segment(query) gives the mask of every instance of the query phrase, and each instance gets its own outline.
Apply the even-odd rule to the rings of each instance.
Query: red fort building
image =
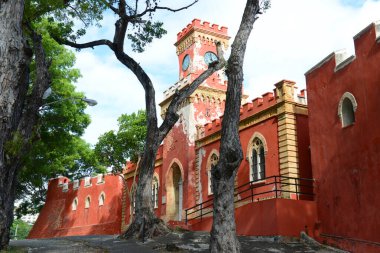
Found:
[[[376,103],[380,93],[380,70],[379,23],[373,23],[355,37],[356,56],[346,57],[339,53],[332,54],[306,73],[308,100],[304,89],[298,92],[294,81],[282,80],[273,85],[273,92],[268,92],[250,102],[244,94],[240,114],[239,132],[244,156],[236,177],[235,200],[235,212],[238,235],[299,237],[301,230],[319,241],[357,252],[378,252],[380,248],[380,214],[380,184],[375,183],[380,177],[380,129],[374,126],[380,125],[380,110]],[[152,187],[152,198],[156,215],[172,226],[180,226],[187,229],[209,231],[212,224],[212,193],[210,178],[211,165],[218,162],[220,141],[221,125],[223,118],[227,80],[223,70],[214,73],[180,106],[179,119],[158,150]],[[127,228],[133,217],[134,198],[129,193],[136,185],[134,178],[138,178],[134,164],[128,163],[121,175],[103,175],[72,182],[64,176],[49,180],[46,203],[28,238],[43,238],[74,235],[105,234],[120,234]],[[179,81],[163,93],[164,97],[160,105],[163,117],[175,91],[187,86],[206,69],[209,63],[216,59],[216,41],[220,41],[226,50],[229,45],[228,28],[195,19],[179,33],[175,44],[179,62]]]

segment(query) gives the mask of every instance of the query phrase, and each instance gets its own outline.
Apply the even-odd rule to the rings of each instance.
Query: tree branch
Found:
[[[174,94],[170,104],[167,110],[164,121],[159,128],[159,140],[163,140],[172,127],[178,119],[178,115],[177,113],[179,105],[198,88],[200,84],[204,82],[211,74],[218,70],[222,69],[226,64],[223,54],[222,46],[220,42],[217,42],[216,47],[217,45],[217,50],[218,60],[210,64],[208,69],[196,78],[191,84],[184,88],[179,93],[178,91]]]
[[[177,9],[169,8],[171,7],[156,6],[152,8],[148,8],[146,9],[141,13],[130,17],[131,21],[132,20],[136,18],[139,18],[147,14],[147,13],[151,13],[154,12],[158,10],[165,10],[173,12],[176,12],[184,10],[189,8],[199,1],[200,0],[194,0],[192,3],[186,6]]]
[[[94,47],[103,45],[107,46],[112,50],[113,50],[114,52],[115,48],[114,44],[110,41],[106,39],[98,40],[93,41],[85,43],[77,43],[51,35],[55,41],[56,40],[59,44],[62,44],[70,46],[74,48],[80,49],[89,48],[94,48]]]
[[[114,7],[113,6],[113,5],[106,0],[100,0],[109,8],[117,15],[119,15],[119,9],[118,9]]]
[[[77,16],[83,23],[87,28],[88,24],[89,23],[86,23],[85,19],[84,21],[80,14],[77,10],[77,9],[70,5],[67,5],[67,7],[71,9],[75,12]]]

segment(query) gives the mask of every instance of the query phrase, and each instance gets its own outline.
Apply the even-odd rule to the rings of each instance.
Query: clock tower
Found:
[[[186,26],[182,31],[177,34],[177,41],[175,44],[179,62],[179,80],[188,77],[190,82],[196,78],[196,77],[208,68],[208,64],[217,59],[216,56],[216,47],[215,42],[221,42],[225,51],[228,47],[230,38],[227,34],[227,27],[220,27],[214,23],[211,27],[209,22],[202,22],[198,19],[194,19],[191,23]]]
[[[228,28],[214,24],[212,25],[208,22],[202,22],[198,19],[195,19],[177,34],[177,40],[175,44],[179,63],[179,81],[164,92],[164,100],[160,103],[161,109],[161,115],[163,118],[172,96],[176,90],[179,90],[188,85],[209,67],[207,65],[218,59],[217,58],[216,42],[220,42],[224,50],[228,49],[230,36],[227,35]],[[184,119],[187,126],[192,125],[195,130],[195,125],[202,125],[207,123],[214,119],[218,118],[223,114],[224,108],[224,104],[227,80],[223,69],[214,73],[198,87],[198,88],[187,100],[182,107],[191,106],[192,115],[187,114]]]
[[[195,204],[196,198],[190,197],[196,195],[196,190],[198,186],[194,185],[197,175],[195,174],[197,163],[196,142],[199,133],[205,124],[218,119],[223,115],[224,109],[227,86],[227,80],[224,73],[224,68],[214,73],[208,78],[188,97],[181,104],[178,111],[179,119],[165,138],[162,147],[162,175],[166,181],[165,187],[166,193],[166,209],[164,212],[167,220],[176,219],[180,220],[184,217],[182,206],[184,202],[186,206],[191,206]],[[198,19],[195,19],[177,34],[177,40],[175,44],[179,63],[179,81],[164,92],[163,100],[160,104],[161,108],[161,115],[163,118],[175,92],[184,88],[191,84],[196,78],[208,68],[208,64],[217,59],[216,54],[216,42],[219,41],[223,46],[225,51],[228,48],[229,38],[226,27],[220,27],[214,24],[210,26],[210,22],[202,22]]]

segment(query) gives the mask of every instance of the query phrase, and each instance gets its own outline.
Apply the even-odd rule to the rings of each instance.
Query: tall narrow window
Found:
[[[355,121],[355,116],[352,103],[351,102],[348,98],[346,98],[343,100],[342,109],[342,117],[343,127],[346,126],[353,124]]]
[[[135,198],[136,187],[134,184],[131,189],[130,198],[130,210],[131,208],[130,212],[131,216],[133,214],[135,214],[135,209],[136,205]]]
[[[252,149],[251,166],[251,180],[256,181],[256,180],[260,180],[265,178],[265,152],[263,143],[259,138],[255,138],[253,141]]]
[[[90,203],[91,201],[90,196],[87,196],[85,200],[85,207],[86,209],[90,208]]]
[[[210,165],[207,172],[208,180],[208,192],[209,194],[213,194],[212,185],[211,179],[212,175],[211,171],[212,167],[217,165],[219,158],[217,154],[213,153],[210,158]]]
[[[99,201],[98,199],[99,203],[99,206],[103,206],[104,204],[105,198],[105,194],[103,191],[99,196]]]
[[[72,210],[77,210],[78,203],[78,199],[76,198],[75,198],[72,204]]]
[[[152,189],[152,203],[154,208],[158,208],[158,187],[159,185],[157,177],[155,177],[153,178]]]
[[[345,127],[354,124],[355,120],[355,112],[357,108],[357,103],[355,98],[352,93],[346,92],[345,92],[341,98],[339,103],[338,110],[338,115],[341,119],[342,127]]]

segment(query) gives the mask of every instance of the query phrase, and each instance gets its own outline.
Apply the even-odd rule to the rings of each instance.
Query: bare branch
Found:
[[[82,19],[80,14],[77,10],[77,9],[70,5],[67,6],[74,11],[77,15],[77,16],[83,23],[87,28],[88,24],[85,20]]]
[[[169,8],[171,7],[156,6],[152,8],[148,8],[146,9],[141,13],[130,17],[130,19],[140,18],[148,13],[152,13],[158,10],[165,10],[173,12],[176,12],[184,10],[189,8],[199,1],[200,0],[194,0],[192,3],[186,6],[177,9]]]
[[[138,8],[138,4],[139,0],[135,0],[135,6],[134,15],[138,14],[137,13]]]
[[[119,10],[116,8],[110,3],[106,0],[101,0],[106,6],[112,10],[115,14],[119,15]]]
[[[112,50],[116,49],[115,48],[114,44],[110,41],[106,39],[98,40],[93,41],[85,43],[76,43],[65,39],[59,38],[55,36],[52,35],[53,39],[57,41],[58,43],[70,46],[74,48],[80,49],[89,48],[94,48],[94,47],[103,45],[107,46]]]

